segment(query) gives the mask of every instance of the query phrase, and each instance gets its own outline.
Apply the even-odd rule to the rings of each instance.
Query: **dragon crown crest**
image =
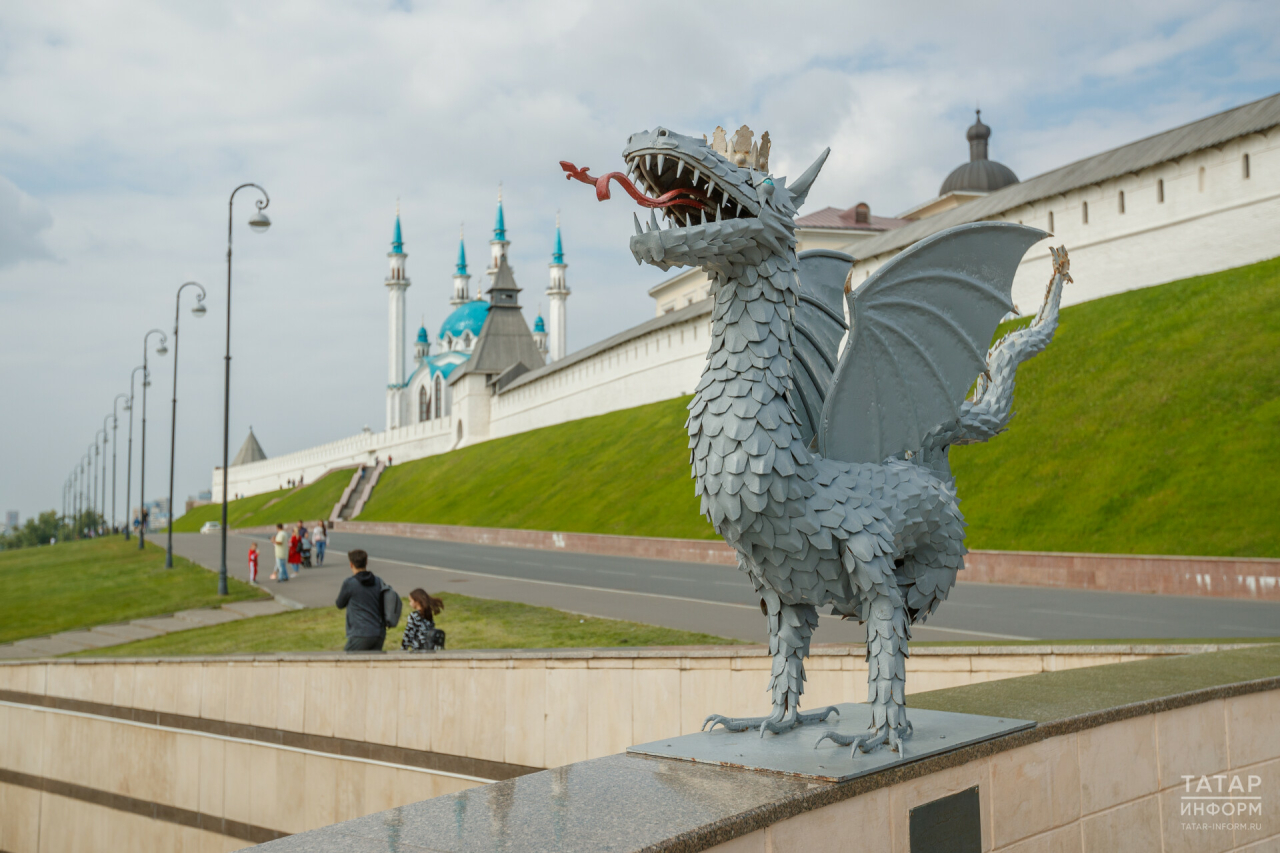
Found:
[[[745,123],[729,138],[723,127],[717,125],[709,144],[714,150],[739,167],[745,167],[768,173],[768,162],[771,145],[769,133],[765,131],[761,135],[758,143],[753,140],[754,133]],[[704,134],[703,140],[708,140]]]

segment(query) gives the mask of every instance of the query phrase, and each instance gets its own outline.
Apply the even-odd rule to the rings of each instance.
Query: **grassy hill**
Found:
[[[228,522],[231,527],[250,527],[281,523],[290,524],[300,519],[307,520],[328,519],[333,507],[351,480],[352,469],[333,471],[312,484],[292,490],[278,490],[228,502]],[[194,508],[173,522],[175,532],[198,532],[205,521],[221,521],[221,504],[216,503]]]
[[[688,397],[562,424],[457,450],[449,453],[387,468],[358,520],[362,521],[394,521],[689,538],[714,538],[714,530],[699,516],[688,464],[687,438],[683,430]]]
[[[1012,429],[990,443],[954,449],[951,455],[969,528],[969,545],[973,548],[1280,557],[1280,324],[1280,258],[1250,266],[1101,299],[1062,310],[1061,326],[1050,348],[1020,370]],[[543,429],[392,467],[384,475],[360,519],[695,538],[715,536],[698,514],[687,463],[684,398]],[[283,502],[267,509],[255,507],[241,524],[317,515],[286,510]],[[301,501],[319,482],[286,499]]]

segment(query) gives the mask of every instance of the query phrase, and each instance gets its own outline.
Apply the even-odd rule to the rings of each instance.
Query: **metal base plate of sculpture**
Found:
[[[760,598],[770,633],[772,713],[745,719],[712,714],[704,725],[736,732],[780,733],[829,721],[833,708],[801,714],[805,662],[820,607],[866,624],[869,720],[862,731],[809,729],[817,746],[846,745],[854,757],[887,746],[904,756],[903,741],[913,733],[904,698],[910,626],[922,622],[945,600],[963,566],[965,527],[948,461],[949,446],[987,441],[1009,424],[1016,367],[1046,347],[1056,327],[1062,287],[1070,279],[1065,249],[1053,249],[1054,271],[1042,306],[1031,324],[989,346],[999,323],[1010,311],[1013,276],[1026,250],[1047,235],[1036,229],[1005,222],[979,222],[947,229],[906,249],[853,289],[851,256],[823,250],[796,253],[795,220],[830,150],[791,183],[768,172],[769,134],[756,143],[745,126],[730,138],[719,127],[710,142],[660,128],[631,135],[623,152],[627,171],[592,178],[587,169],[561,162],[569,178],[592,184],[603,201],[614,181],[650,213],[645,227],[637,216],[629,247],[637,261],[659,267],[698,266],[709,275],[714,302],[708,358],[686,421],[691,465],[702,512],[731,547]]]
[[[799,776],[821,781],[842,782],[898,764],[905,759],[917,760],[1035,726],[1032,721],[916,709],[912,711],[912,730],[906,756],[887,750],[878,750],[850,762],[847,750],[828,740],[815,749],[812,732],[799,727],[763,738],[746,736],[724,729],[670,738],[629,747],[627,753]],[[870,705],[846,703],[834,707],[839,711],[826,722],[836,722],[834,732],[849,738],[861,736],[874,726],[873,709]]]

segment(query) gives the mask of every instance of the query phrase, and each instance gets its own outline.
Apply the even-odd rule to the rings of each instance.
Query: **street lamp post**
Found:
[[[91,521],[95,510],[96,488],[96,465],[94,461],[97,447],[96,431],[94,441],[87,449],[86,458],[87,471],[86,478],[87,504]]]
[[[112,498],[111,502],[112,514],[112,522],[111,527],[114,533],[117,516],[116,508],[117,486],[116,480],[117,472],[117,464],[116,460],[118,447],[118,420],[117,407],[120,400],[123,397],[128,405],[129,397],[120,392],[113,401],[112,426]]]
[[[130,412],[128,440],[126,502],[125,540],[129,541],[131,522],[129,517],[131,500],[132,445],[134,394],[134,382],[138,371],[145,369],[142,365],[134,368],[131,374],[129,399],[125,409]]]
[[[144,352],[142,394],[140,467],[140,519],[138,543],[139,551],[145,547],[145,536],[148,518],[145,507],[145,466],[146,434],[146,411],[147,389],[150,385],[148,364],[148,343],[150,335],[155,334],[160,335],[160,343],[155,349],[156,354],[162,356],[167,353],[167,337],[164,332],[158,329],[152,329],[144,335]]]
[[[102,437],[100,459],[100,484],[99,491],[100,495],[99,512],[102,522],[99,529],[105,530],[106,526],[105,514],[106,504],[106,473],[107,447],[109,439],[107,422],[111,415],[105,415],[103,426],[100,431]]]
[[[101,516],[101,511],[105,496],[105,442],[106,438],[105,427],[95,432],[93,452],[94,456],[94,500],[97,510],[94,522],[95,536],[98,529],[97,516]],[[101,433],[103,440],[103,445],[99,446],[98,437]],[[101,461],[102,466],[101,471],[103,476],[99,477],[99,466]]]
[[[169,503],[166,559],[165,568],[173,568],[173,530],[174,508],[174,473],[176,438],[176,417],[178,365],[178,356],[180,305],[181,291],[188,286],[196,286],[200,292],[196,304],[192,309],[193,316],[202,317],[207,312],[203,302],[206,296],[205,289],[197,282],[189,281],[179,287],[175,301],[175,322],[173,330],[174,351],[172,408],[171,415],[171,447],[169,473]]]
[[[232,241],[233,227],[233,207],[235,195],[242,189],[252,187],[262,193],[263,198],[255,201],[257,211],[248,223],[253,231],[264,232],[271,224],[264,210],[269,204],[269,197],[265,189],[254,183],[245,183],[234,189],[229,199],[228,226],[227,272],[226,338],[224,385],[224,420],[221,515],[221,550],[218,587],[219,595],[228,595],[227,566],[228,486],[229,472],[229,395],[231,360],[230,348],[231,330]]]

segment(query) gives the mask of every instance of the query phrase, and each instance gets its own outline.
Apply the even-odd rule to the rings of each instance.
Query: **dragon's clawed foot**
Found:
[[[871,753],[885,746],[905,757],[904,741],[912,732],[911,722],[905,722],[896,727],[885,724],[860,735],[846,735],[833,730],[825,731],[815,743],[814,748],[818,748],[825,740],[830,740],[838,745],[851,747],[850,758],[856,758],[858,752]]]
[[[702,730],[707,732],[713,729],[717,724],[732,732],[740,732],[759,729],[762,737],[765,732],[783,733],[799,725],[825,721],[832,713],[839,714],[837,706],[828,706],[821,709],[805,713],[798,713],[794,709],[786,710],[779,709],[768,717],[734,718],[716,714],[709,715],[704,722]]]

